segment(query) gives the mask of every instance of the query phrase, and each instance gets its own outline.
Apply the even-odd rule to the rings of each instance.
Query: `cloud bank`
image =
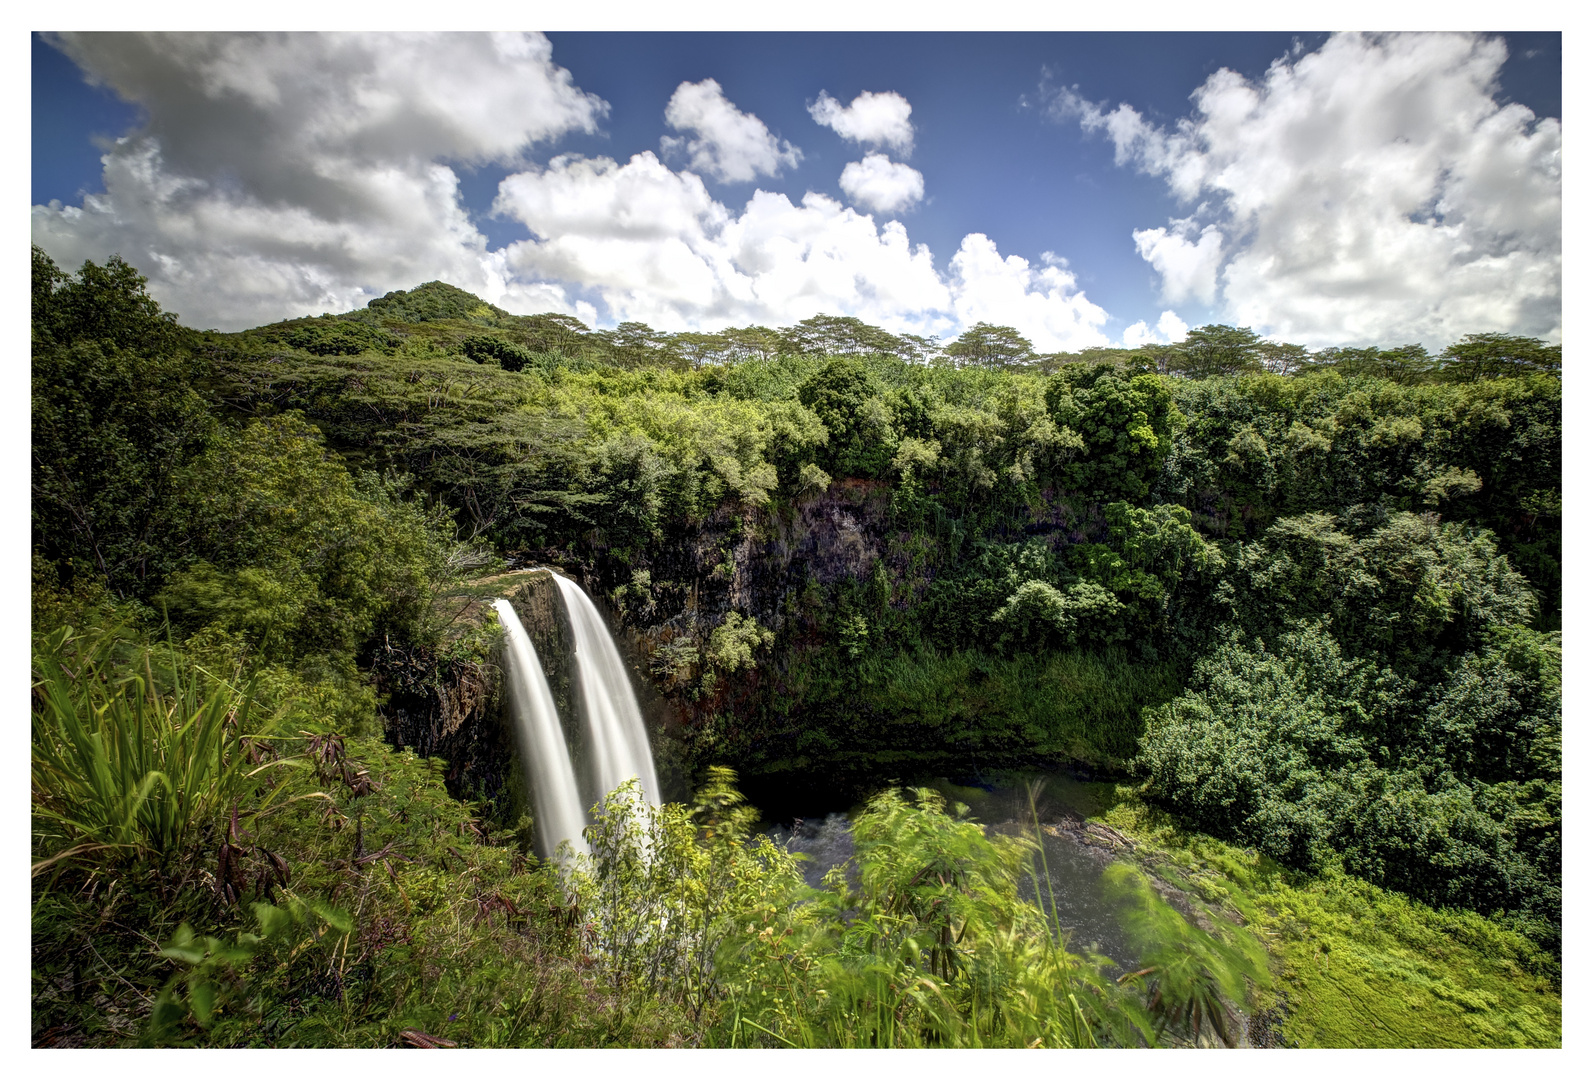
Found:
[[[1039,270],[1019,256],[1001,257],[994,242],[983,234],[968,234],[951,260],[953,305],[960,322],[966,327],[981,321],[1018,328],[1041,351],[1069,351],[1111,344],[1101,329],[1109,317],[1106,311],[1092,302],[1078,289],[1075,275],[1066,268],[1066,261],[1047,253]]]
[[[145,108],[149,122],[105,149],[104,194],[85,197],[84,206],[34,206],[32,238],[67,267],[118,253],[150,277],[156,297],[192,324],[235,329],[306,312],[348,310],[386,292],[438,277],[493,298],[506,291],[501,268],[460,204],[456,174],[444,162],[515,162],[526,149],[572,131],[595,131],[608,106],[575,86],[568,72],[552,63],[548,39],[536,34],[359,35],[72,34],[54,41],[97,82]],[[572,310],[561,286],[532,290],[552,309]]]
[[[540,165],[529,155],[569,132],[596,132],[609,106],[576,86],[541,35],[66,35],[55,40],[90,76],[146,109],[148,123],[105,149],[105,191],[78,206],[34,206],[33,238],[66,267],[118,253],[150,277],[152,294],[191,325],[239,329],[291,316],[354,309],[385,292],[440,277],[519,314],[558,310],[591,322],[635,319],[666,329],[710,329],[753,323],[784,325],[821,313],[853,315],[898,332],[950,335],[979,318],[1015,326],[1044,350],[1104,344],[1106,313],[1088,300],[1060,261],[1034,269],[977,234],[966,237],[945,273],[903,227],[810,191],[798,199],[758,189],[736,210],[715,198],[704,181],[743,182],[796,165],[801,152],[726,98],[717,81],[682,83],[664,107],[664,121],[679,134],[626,161],[560,153]],[[492,251],[464,208],[454,165],[492,162],[515,170],[501,183],[493,210],[526,225],[533,238]],[[843,173],[842,190],[863,211],[894,212],[923,198],[922,174],[873,152]],[[865,144],[910,148],[909,105],[896,94],[863,95],[835,113],[835,124]]]
[[[942,268],[893,216],[923,202],[926,177],[898,160],[912,149],[911,105],[898,93],[863,93],[846,105],[822,92],[810,114],[868,152],[846,165],[838,185],[848,204],[811,190],[800,197],[758,189],[730,204],[707,185],[750,182],[800,165],[801,151],[730,101],[714,79],[679,84],[664,106],[661,150],[619,159],[556,153],[561,136],[598,132],[610,108],[554,63],[548,39],[536,34],[73,34],[52,39],[94,80],[142,107],[147,121],[104,149],[104,193],[32,209],[32,237],[66,267],[118,253],[148,275],[156,298],[192,325],[237,329],[295,315],[354,309],[386,291],[441,277],[516,312],[564,311],[589,322],[637,319],[670,329],[790,323],[820,312],[853,315],[897,331],[950,335],[979,320],[1016,327],[1044,351],[1108,344],[1108,313],[1089,299],[1065,259],[1004,256],[984,233],[969,233]],[[1220,70],[1195,91],[1189,117],[1160,126],[1129,105],[1092,104],[1073,89],[1052,93],[1051,112],[1112,143],[1118,165],[1162,178],[1182,209],[1125,237],[1159,277],[1162,305],[1204,304],[1225,320],[1308,345],[1448,341],[1488,329],[1560,338],[1560,123],[1495,100],[1505,45],[1482,35],[1334,35],[1316,52],[1279,59],[1256,81]],[[508,168],[493,209],[524,224],[533,238],[493,250],[462,203],[456,165]],[[1178,340],[1186,325],[1172,311],[1124,330],[1124,344]]]
[[[1042,349],[1074,349],[1105,342],[1106,312],[1083,297],[1072,274],[1053,265],[1034,272],[1022,258],[1002,259],[991,240],[977,234],[966,237],[945,278],[937,272],[928,246],[911,243],[901,223],[876,221],[824,195],[810,192],[794,204],[786,195],[757,190],[738,215],[713,198],[697,175],[671,170],[649,151],[622,163],[606,158],[556,156],[544,170],[528,170],[505,179],[494,210],[524,223],[539,239],[512,244],[503,254],[514,277],[578,281],[598,297],[615,320],[638,320],[669,330],[751,324],[787,324],[821,313],[847,313],[897,332],[947,334],[981,319],[1018,327]]]
[[[1127,103],[1108,109],[1067,88],[1052,94],[1052,113],[1112,140],[1117,163],[1165,178],[1170,192],[1185,203],[1208,200],[1193,216],[1132,234],[1139,253],[1161,274],[1165,300],[1188,297],[1217,303],[1228,320],[1305,344],[1450,342],[1469,332],[1499,331],[1559,338],[1561,297],[1561,125],[1522,106],[1494,100],[1506,51],[1501,39],[1459,34],[1340,35],[1310,54],[1279,60],[1255,83],[1225,69],[1214,73],[1192,96],[1195,111],[1169,128],[1154,125]]]

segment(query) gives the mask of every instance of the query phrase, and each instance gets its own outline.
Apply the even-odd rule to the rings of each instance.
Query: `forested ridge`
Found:
[[[1300,989],[1313,985],[1279,933],[1270,961],[1244,929],[1342,904],[1379,906],[1405,951],[1446,934],[1464,943],[1445,975],[1399,976],[1401,991],[1487,971],[1404,1038],[1459,1045],[1557,1042],[1560,912],[1560,348],[1530,338],[1473,334],[1436,355],[1417,345],[1308,351],[1228,326],[1199,327],[1182,344],[1040,356],[1014,329],[981,324],[944,343],[821,315],[792,327],[667,334],[633,322],[597,332],[564,315],[514,316],[439,281],[372,301],[366,309],[224,334],[183,328],[120,259],[68,273],[33,249],[34,1023],[35,1042],[606,1044],[1045,1045],[1196,1040],[1248,993],[1324,1044],[1351,1037]],[[599,822],[615,855],[578,888],[536,861],[508,790],[443,754],[394,753],[396,704],[484,671],[494,634],[457,604],[509,566],[557,565],[603,600],[661,704],[660,754],[681,792],[658,816],[625,802]],[[920,785],[935,777],[1062,769],[1115,793],[1119,825],[1229,867],[1204,919],[1144,901],[1149,976],[1121,984],[1098,975],[1016,891],[1029,849],[981,831]],[[799,903],[789,855],[761,839],[737,786],[768,812],[822,790],[869,803],[857,822],[859,874]],[[188,750],[116,741],[160,710],[193,719]],[[672,944],[624,922],[638,896],[657,896],[662,924],[699,928]],[[626,846],[650,830],[674,877]],[[111,928],[101,957],[75,944],[88,925]],[[922,892],[924,866],[942,866],[935,897]]]

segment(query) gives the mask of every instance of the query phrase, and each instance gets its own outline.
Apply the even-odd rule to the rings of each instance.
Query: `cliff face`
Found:
[[[444,777],[452,796],[484,802],[490,814],[502,823],[513,824],[511,808],[513,781],[510,760],[512,741],[498,718],[502,676],[498,666],[483,656],[440,657],[431,651],[418,648],[403,650],[388,645],[379,652],[373,665],[377,688],[386,700],[379,711],[387,740],[397,748],[411,748],[422,756],[443,758],[449,765]]]
[[[906,572],[906,559],[890,552],[886,527],[889,493],[882,483],[841,480],[821,494],[773,509],[729,506],[634,553],[606,549],[533,553],[587,589],[613,632],[647,724],[665,799],[688,797],[694,769],[711,760],[746,768],[744,719],[767,694],[778,693],[793,656],[815,643],[814,587],[868,579],[882,562],[894,577]],[[571,667],[569,621],[550,568],[516,570],[471,584],[471,596],[455,599],[450,639],[440,655],[389,651],[377,657],[378,686],[388,697],[382,712],[389,742],[449,761],[448,783],[454,795],[484,801],[495,818],[512,826],[529,804],[503,685],[492,600],[507,597],[529,634],[553,695],[585,801],[594,802]],[[753,642],[751,663],[733,667],[714,655],[714,634],[734,611],[774,634],[773,643]]]
[[[384,648],[373,663],[378,689],[386,698],[381,713],[386,738],[397,748],[410,748],[422,755],[448,761],[445,779],[451,795],[484,802],[488,813],[502,825],[513,826],[529,805],[511,719],[507,715],[501,649],[492,602],[499,597],[510,599],[532,639],[567,727],[573,731],[575,713],[564,659],[566,634],[559,602],[547,570],[514,572],[474,583],[470,595],[444,599],[450,618],[441,650]]]
[[[863,583],[883,571],[890,580],[901,581],[911,573],[908,556],[888,532],[890,491],[881,482],[837,481],[824,493],[781,506],[754,509],[726,506],[709,518],[638,551],[594,550],[586,563],[566,567],[606,609],[640,685],[647,688],[643,710],[674,737],[687,763],[696,768],[712,760],[746,770],[779,750],[749,719],[771,695],[785,694],[784,680],[796,659],[819,642],[824,588],[846,580]],[[733,615],[755,619],[758,631],[772,632],[773,639],[746,637],[751,663],[737,663],[715,635]]]
[[[653,550],[619,561],[607,552],[599,552],[595,567],[610,584],[623,590],[617,602],[624,622],[652,637],[669,631],[703,638],[732,610],[752,615],[777,634],[787,629],[789,599],[811,580],[821,585],[867,577],[885,552],[889,491],[882,482],[849,480],[835,483],[824,494],[771,510],[726,507],[688,533],[666,539]],[[631,588],[638,570],[649,576],[648,589]]]

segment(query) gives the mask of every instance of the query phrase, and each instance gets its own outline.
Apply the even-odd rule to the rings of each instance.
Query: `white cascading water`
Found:
[[[601,798],[632,777],[639,778],[644,798],[653,806],[659,806],[659,788],[649,743],[636,697],[611,635],[591,599],[576,583],[554,573],[573,630],[576,679],[582,705],[594,778]]]
[[[506,633],[508,679],[512,709],[522,745],[522,756],[535,804],[538,835],[546,856],[552,857],[561,842],[568,840],[574,854],[589,854],[589,848],[582,834],[586,821],[568,749],[550,689],[532,643],[515,610],[506,599],[498,599],[493,603]]]

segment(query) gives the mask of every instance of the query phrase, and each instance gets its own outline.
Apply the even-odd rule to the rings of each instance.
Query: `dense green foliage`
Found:
[[[181,556],[170,536],[180,516],[181,474],[216,438],[218,424],[192,385],[200,368],[184,345],[187,334],[143,292],[142,279],[126,263],[114,258],[103,269],[89,264],[75,278],[63,274],[35,248],[33,271],[33,456],[32,479],[33,549],[69,579],[77,573],[96,575],[121,592],[157,585]]]
[[[319,430],[292,413],[249,421],[214,409],[199,392],[205,364],[193,348],[193,335],[177,327],[144,293],[143,279],[118,259],[67,278],[36,250],[33,491],[35,575],[47,604],[51,589],[106,591],[137,619],[167,611],[178,633],[229,646],[235,659],[297,670],[309,680],[344,685],[359,696],[356,660],[384,635],[417,636],[449,556],[447,517],[408,496],[407,482],[395,475],[353,474],[326,448]]]
[[[1276,1025],[1275,1045],[1334,1047],[1502,1047],[1559,1046],[1561,1034],[1559,966],[1519,932],[1469,911],[1433,909],[1333,869],[1310,875],[1286,869],[1253,847],[1242,848],[1178,826],[1175,818],[1144,803],[1136,790],[1099,783],[1075,794],[1079,812],[1097,816],[1134,839],[1132,862],[1169,886],[1190,890],[1242,918],[1268,944],[1276,974],[1273,1005],[1261,1014]]]
[[[1558,380],[1542,375],[1453,383],[1408,385],[1329,372],[1288,379],[1273,376],[1174,383],[1176,405],[1191,421],[1179,432],[1154,497],[1188,505],[1202,529],[1213,534],[1257,539],[1279,518],[1316,512],[1337,515],[1384,511],[1435,512],[1447,520],[1490,529],[1516,569],[1527,576],[1540,598],[1539,629],[1553,629],[1559,619],[1560,389]]]
[[[114,668],[107,645],[58,634],[38,643],[35,725],[35,1037],[100,1044],[305,1046],[438,1045],[1081,1045],[1199,1037],[1198,1027],[1153,1022],[1136,986],[1121,988],[1060,946],[1055,925],[1015,891],[1033,847],[952,818],[928,791],[914,804],[889,791],[859,817],[856,866],[837,868],[818,892],[804,886],[793,855],[750,830],[757,814],[743,804],[728,770],[712,771],[694,805],[647,806],[631,782],[596,808],[586,836],[594,852],[563,866],[528,859],[517,832],[497,832],[443,792],[435,770],[369,742],[285,726],[280,715],[258,715],[253,690],[218,684],[206,699],[168,650],[167,690],[148,682],[102,683]],[[1219,1008],[1240,1004],[1266,973],[1150,898],[1161,944],[1222,991]],[[69,759],[73,751],[90,760],[80,774]],[[1166,979],[1150,1004],[1170,999]],[[1187,950],[1189,935],[1213,947]]]
[[[446,556],[437,517],[404,496],[404,483],[368,473],[356,478],[326,452],[318,431],[293,414],[254,421],[221,439],[189,477],[184,496],[194,505],[190,561],[172,576],[157,599],[180,627],[216,626],[241,633],[265,661],[290,661],[304,656],[351,657],[380,634],[410,634],[425,614]]]
[[[1197,665],[1189,691],[1153,716],[1145,736],[1142,765],[1149,777],[1148,792],[1207,831],[1244,840],[1287,865],[1314,869],[1329,864],[1436,904],[1470,906],[1484,911],[1517,910],[1557,922],[1560,908],[1560,826],[1559,699],[1545,674],[1558,667],[1558,647],[1523,627],[1503,631],[1495,647],[1465,656],[1438,687],[1419,687],[1393,670],[1345,656],[1319,623],[1282,636],[1274,653],[1260,642],[1229,641]]]
[[[1472,335],[1435,357],[1419,346],[1308,351],[1229,326],[1200,327],[1181,345],[1041,357],[1012,329],[981,324],[945,345],[826,315],[786,328],[664,334],[636,322],[597,332],[564,315],[516,317],[438,281],[373,301],[366,309],[223,335],[182,329],[119,258],[67,275],[35,248],[33,267],[34,820],[36,1033],[58,1021],[86,1041],[213,1040],[349,1045],[441,1038],[483,1045],[576,1043],[1046,1045],[1223,1035],[1216,1006],[1264,980],[1235,937],[1199,937],[1152,910],[1150,936],[1180,943],[1131,986],[1108,988],[1013,891],[1027,856],[923,798],[882,797],[857,819],[858,874],[800,894],[787,853],[757,842],[719,764],[776,801],[822,777],[831,800],[876,794],[888,781],[1060,763],[1135,779],[1152,805],[1308,878],[1243,885],[1257,905],[1293,904],[1326,922],[1417,901],[1476,915],[1467,940],[1558,949],[1560,913],[1560,348],[1502,335]],[[478,663],[489,646],[437,598],[497,553],[562,566],[604,596],[680,721],[677,752],[701,786],[696,807],[615,804],[597,822],[600,858],[566,880],[535,866],[507,827],[490,843],[465,838],[492,825],[442,798],[426,766],[354,739],[375,729],[380,687],[441,683],[444,657]],[[120,943],[92,963],[71,941],[85,925],[116,925]],[[1551,1042],[1547,1022],[1523,1020],[1490,1042]],[[338,808],[315,821],[275,810],[291,798]],[[575,909],[596,914],[597,944],[566,925]],[[912,875],[944,862],[943,896]],[[449,887],[465,865],[477,874],[469,898]],[[79,1007],[102,998],[117,1004],[98,1022]],[[1342,1024],[1324,1022],[1309,1039],[1344,1039]],[[602,1003],[577,1021],[580,994]]]
[[[255,331],[252,336],[259,340],[293,348],[314,355],[356,355],[366,352],[393,353],[396,343],[394,336],[365,322],[322,317],[318,319],[300,319],[272,325]]]

